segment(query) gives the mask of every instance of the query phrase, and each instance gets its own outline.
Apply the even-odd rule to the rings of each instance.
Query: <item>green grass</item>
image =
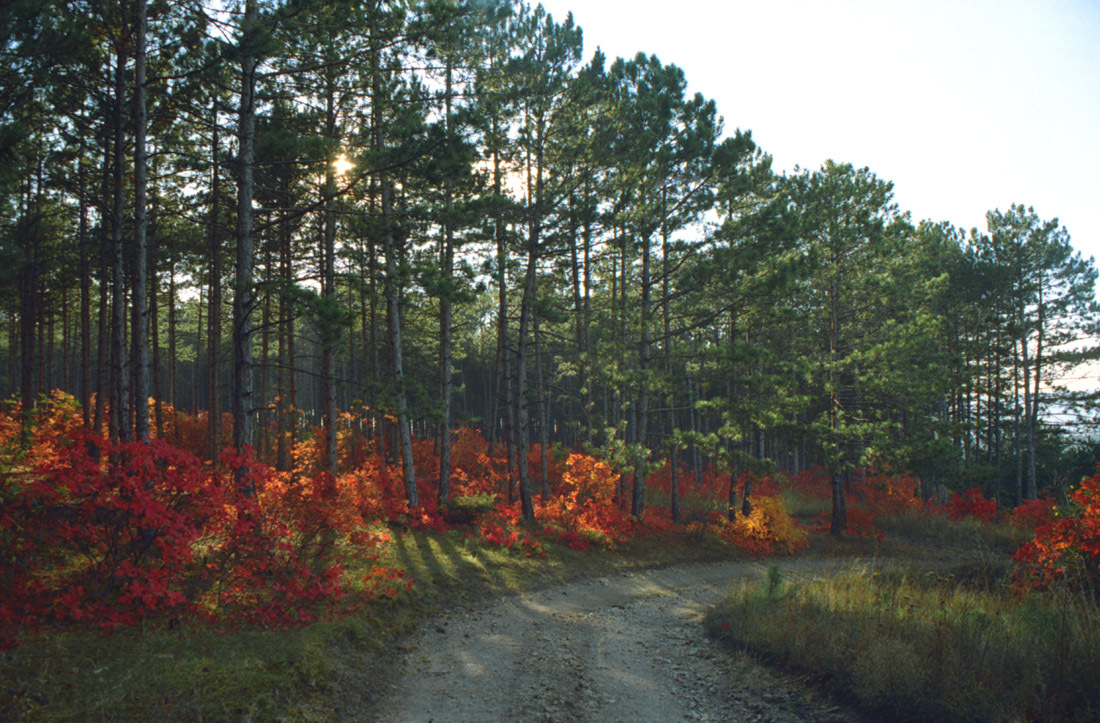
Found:
[[[393,656],[396,641],[426,616],[451,605],[473,602],[484,598],[632,568],[661,566],[686,561],[735,557],[743,553],[715,539],[691,540],[684,536],[640,538],[613,552],[593,548],[582,552],[558,545],[547,545],[547,559],[533,558],[466,539],[463,530],[440,533],[397,531],[381,560],[357,559],[346,549],[342,560],[353,576],[376,565],[401,567],[415,582],[413,593],[390,600],[380,600],[350,618],[293,628],[245,630],[186,624],[174,629],[131,629],[110,634],[91,631],[43,633],[25,641],[22,647],[0,653],[0,720],[12,720],[337,720],[367,709]]]
[[[0,716],[8,720],[140,720],[163,719],[188,720],[262,720],[285,716],[305,720],[316,716],[316,701],[340,686],[342,663],[379,649],[384,631],[382,620],[358,619],[285,630],[231,632],[193,626],[173,631],[128,631],[111,635],[84,633],[44,635],[25,647],[4,654],[2,668],[6,689],[0,699]],[[386,624],[392,629],[412,620],[395,609]],[[339,651],[332,643],[339,640],[351,641]]]
[[[896,720],[1010,720],[1033,719],[1095,720],[1100,714],[1100,612],[1094,602],[1064,590],[1018,598],[1009,588],[1009,562],[967,561],[957,566],[936,568],[855,566],[847,572],[805,580],[784,581],[775,569],[765,581],[739,583],[728,598],[707,616],[707,630],[733,646],[751,651],[767,660],[816,674],[837,692],[851,696],[876,714]]]

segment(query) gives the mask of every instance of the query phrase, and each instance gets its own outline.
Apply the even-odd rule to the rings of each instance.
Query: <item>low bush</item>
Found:
[[[1077,489],[1069,494],[1069,504],[1055,510],[1053,519],[1038,527],[1032,540],[1021,546],[1015,555],[1019,566],[1016,583],[1023,589],[1044,588],[1054,583],[1065,581],[1097,591],[1100,587],[1100,473],[1081,481]]]
[[[53,453],[21,476],[6,475],[0,487],[0,587],[6,591],[0,602],[0,639],[6,647],[16,644],[18,636],[46,627],[94,625],[109,629],[150,620],[172,625],[178,618],[223,619],[267,625],[304,622],[331,609],[343,596],[343,570],[330,555],[335,544],[360,528],[364,521],[342,502],[338,487],[324,477],[288,486],[270,469],[248,456],[225,454],[218,465],[205,464],[193,455],[158,440],[117,444],[85,430],[74,430],[57,442]]]

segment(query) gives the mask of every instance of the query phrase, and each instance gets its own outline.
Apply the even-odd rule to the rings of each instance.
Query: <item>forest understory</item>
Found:
[[[356,461],[336,478],[323,473],[323,439],[302,442],[287,473],[227,451],[215,464],[162,440],[120,444],[84,431],[79,406],[59,396],[36,417],[33,445],[21,450],[21,414],[3,416],[4,490],[0,511],[4,599],[0,600],[0,665],[6,681],[0,709],[10,719],[227,719],[421,719],[451,712],[476,720],[485,704],[490,716],[566,720],[629,718],[647,705],[701,720],[748,714],[767,719],[857,720],[860,715],[950,719],[1032,716],[1055,710],[1061,718],[1087,720],[1095,714],[1098,609],[1095,603],[1100,475],[1087,479],[1062,503],[1048,497],[1008,512],[972,489],[941,504],[926,502],[914,478],[861,472],[846,493],[847,524],[842,535],[832,535],[833,484],[821,468],[767,476],[680,472],[678,519],[672,517],[669,470],[649,474],[647,512],[632,516],[626,480],[612,465],[584,453],[547,450],[547,497],[536,496],[534,524],[525,520],[506,456],[490,456],[488,443],[472,428],[455,436],[453,500],[440,506],[429,484],[424,505],[409,508],[400,476],[354,424],[340,434],[341,459]],[[867,675],[885,670],[942,672],[912,677],[919,689]],[[430,438],[413,444],[419,470],[439,464]],[[950,653],[976,649],[1004,663],[1000,667]],[[937,687],[937,682],[968,681],[977,692]],[[537,479],[543,454],[534,447],[529,460]]]

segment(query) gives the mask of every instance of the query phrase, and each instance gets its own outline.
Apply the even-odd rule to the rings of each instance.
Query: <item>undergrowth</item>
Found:
[[[679,470],[683,517],[674,521],[668,507],[672,476],[667,466],[647,479],[650,503],[639,517],[626,512],[621,475],[608,460],[555,447],[548,456],[548,495],[537,499],[534,521],[522,519],[506,457],[491,450],[476,428],[455,430],[450,503],[437,503],[439,462],[431,439],[414,440],[413,452],[421,505],[406,505],[401,469],[377,452],[374,440],[346,419],[338,431],[339,474],[324,471],[324,431],[315,430],[292,446],[289,469],[276,471],[270,448],[206,459],[206,419],[167,408],[163,438],[140,444],[113,444],[83,427],[73,398],[57,393],[35,412],[33,443],[27,450],[17,447],[18,409],[0,417],[0,674],[0,718],[334,719],[364,708],[383,649],[421,617],[448,604],[636,567],[697,560],[796,553],[814,539],[817,552],[840,557],[881,551],[884,534],[1000,554],[1044,529],[1019,560],[1030,572],[1017,587],[1040,588],[1061,578],[1070,562],[1096,578],[1098,477],[1073,497],[1081,509],[1052,521],[1053,503],[1040,501],[1017,511],[1010,524],[996,523],[997,508],[972,489],[937,507],[918,500],[912,478],[861,472],[850,488],[847,536],[821,536],[831,481],[819,467],[793,478]],[[795,590],[773,577],[763,598],[749,590],[742,595],[758,612],[784,610]],[[532,478],[542,478],[542,454],[537,445],[528,451]],[[860,660],[885,656],[886,637]],[[1056,600],[1056,586],[1028,600]],[[1003,595],[999,588],[978,586],[985,595]],[[943,620],[917,627],[948,630]]]
[[[471,604],[489,596],[555,585],[570,580],[605,575],[626,569],[659,566],[681,562],[721,559],[748,554],[715,536],[699,541],[685,535],[661,535],[634,539],[615,551],[602,549],[576,550],[561,544],[548,545],[546,558],[532,557],[467,536],[461,529],[446,531],[391,529],[377,560],[344,556],[351,574],[365,573],[372,568],[401,569],[415,584],[411,592],[378,601],[348,617],[300,626],[264,629],[185,623],[174,629],[137,626],[108,634],[90,630],[40,632],[17,648],[0,652],[0,719],[7,720],[337,720],[359,715],[370,706],[393,643],[426,617],[450,606]]]

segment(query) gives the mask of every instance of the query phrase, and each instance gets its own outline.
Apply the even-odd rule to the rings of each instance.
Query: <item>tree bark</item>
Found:
[[[125,313],[126,309],[124,273],[123,235],[124,151],[125,145],[123,117],[125,82],[125,56],[121,47],[117,48],[114,89],[114,132],[111,253],[112,257],[112,278],[111,379],[110,431],[113,440],[130,441],[131,429],[129,425],[129,387],[125,354],[126,344]]]
[[[131,334],[134,383],[135,439],[146,442],[150,437],[149,398],[147,291],[147,211],[146,207],[147,183],[145,69],[146,0],[136,0],[135,41],[134,126],[134,233],[131,286]]]
[[[578,369],[578,381],[580,396],[580,435],[585,442],[591,442],[590,395],[587,361],[588,354],[586,336],[587,325],[588,263],[588,245],[590,237],[590,227],[586,218],[582,237],[578,240],[577,203],[575,196],[570,198],[570,227],[569,231],[570,247],[570,263],[574,317],[574,327]],[[585,244],[583,255],[585,264],[583,280],[584,289],[582,293],[582,275],[578,242]]]
[[[109,358],[109,319],[111,315],[109,296],[110,281],[108,221],[106,210],[108,191],[108,177],[109,153],[105,153],[100,218],[99,302],[97,328],[96,395],[92,426],[96,433],[103,434],[107,410],[107,400],[110,395],[108,362]]]
[[[453,338],[452,324],[454,252],[453,203],[452,183],[449,175],[444,181],[444,203],[443,246],[440,260],[443,274],[440,304],[440,390],[442,406],[439,435],[440,461],[438,487],[438,500],[441,505],[448,501],[450,493],[452,406],[453,386],[452,351]],[[449,57],[446,62],[444,120],[448,143],[451,143],[452,87],[452,63]]]
[[[336,328],[322,328],[321,337],[322,426],[325,432],[325,469],[334,476],[337,471],[336,390],[334,373]],[[335,208],[336,183],[334,157],[326,161],[325,179],[322,202],[323,216],[322,266],[320,270],[322,298],[334,308],[336,303],[335,284]],[[325,136],[331,141],[336,141],[336,115],[334,82],[330,75],[326,78],[325,99]],[[331,318],[325,324],[332,324]]]
[[[1028,462],[1027,491],[1029,499],[1034,499],[1038,496],[1037,485],[1037,430],[1038,422],[1041,378],[1044,338],[1044,331],[1046,311],[1043,298],[1043,281],[1040,277],[1037,292],[1037,327],[1036,332],[1037,338],[1036,353],[1034,363],[1034,386],[1031,396],[1031,404],[1026,414],[1028,439]]]
[[[210,305],[205,295],[206,289],[200,285],[196,308],[196,326],[194,350],[195,354],[195,360],[192,367],[191,408],[192,414],[197,416],[200,408],[201,391],[201,384],[200,369],[202,368],[201,359],[203,344],[203,330],[204,308]],[[210,438],[209,432],[210,427],[208,418],[208,442]]]
[[[209,275],[209,287],[207,311],[208,379],[208,455],[211,460],[216,460],[221,450],[221,413],[219,387],[220,382],[222,280],[220,244],[220,172],[218,159],[219,143],[219,131],[216,101],[212,109],[211,138],[211,157],[212,161],[211,198],[208,233]]]
[[[1013,451],[1015,463],[1015,505],[1019,506],[1024,500],[1024,489],[1023,459],[1021,410],[1019,401],[1020,393],[1020,386],[1019,382],[1020,370],[1019,357],[1016,352],[1017,344],[1024,343],[1019,340],[1013,339],[1012,391],[1013,395]]]
[[[830,375],[829,413],[830,428],[835,444],[840,445],[838,434],[840,430],[839,415],[840,402],[838,391],[840,382],[838,370],[840,351],[839,288],[838,273],[835,269],[836,260],[833,259],[834,269],[829,280],[829,311],[830,317],[829,346]],[[837,470],[838,462],[834,460],[831,478],[832,498],[832,509],[830,531],[834,536],[841,536],[847,526],[846,499],[842,480]],[[833,454],[843,457],[844,451],[835,451]]]
[[[177,375],[178,371],[177,360],[177,293],[174,262],[170,262],[169,267],[167,310],[168,316],[168,382],[167,401],[172,408],[173,420],[177,411]]]
[[[150,285],[149,320],[150,346],[152,358],[151,372],[152,396],[154,400],[155,426],[157,437],[163,439],[165,435],[163,379],[159,328],[160,300],[161,294],[159,277],[157,269],[160,258],[160,243],[157,232],[158,210],[155,188],[151,194],[151,206],[149,228],[149,234],[153,239],[150,246],[149,267],[148,274],[151,281]],[[173,330],[170,323],[169,334]]]
[[[663,344],[665,374],[670,386],[670,391],[666,398],[667,410],[666,432],[669,440],[670,456],[670,511],[673,521],[679,521],[680,515],[679,482],[679,446],[675,438],[676,425],[675,398],[672,388],[672,384],[670,298],[670,270],[668,225],[666,221],[662,226],[661,248],[662,258],[661,280],[662,288],[662,304]],[[667,190],[662,190],[663,200],[667,200]]]
[[[379,275],[376,236],[372,232],[368,239],[368,269],[369,321],[370,325],[368,357],[371,365],[368,392],[368,402],[370,407],[376,453],[385,461],[386,455],[385,447],[384,418],[378,409],[379,399],[379,387],[381,380],[381,334],[379,326],[377,279]],[[373,218],[378,208],[379,193],[377,178],[372,176],[370,186],[369,212]]]
[[[507,264],[508,258],[502,204],[503,199],[502,181],[503,173],[499,151],[494,147],[493,154],[494,216],[494,233],[496,248],[496,264],[498,301],[497,322],[497,350],[499,361],[498,388],[497,399],[504,400],[504,438],[506,453],[507,498],[510,505],[514,501],[515,477],[512,471],[518,469],[515,439],[515,407],[512,389],[511,355],[508,343],[509,327],[507,292]],[[494,124],[493,137],[497,138],[497,130]]]
[[[410,507],[417,507],[419,503],[411,445],[411,433],[406,400],[402,347],[402,333],[400,311],[400,284],[396,246],[390,225],[392,221],[392,192],[388,180],[384,178],[382,188],[382,214],[384,251],[386,260],[386,289],[393,372],[392,376],[397,409],[399,441],[401,452],[406,499]]]
[[[649,382],[648,378],[650,357],[649,323],[651,287],[650,260],[650,240],[648,234],[644,232],[642,240],[642,265],[640,327],[639,362],[640,386],[638,390],[638,401],[636,442],[638,451],[635,463],[636,467],[632,492],[631,513],[636,517],[643,515],[645,504],[645,484],[647,457],[646,452],[649,399]]]
[[[237,135],[238,139],[237,180],[236,269],[233,310],[234,381],[232,399],[234,426],[234,446],[239,450],[252,445],[254,408],[253,391],[253,360],[252,349],[254,297],[253,281],[254,251],[252,206],[254,193],[253,176],[254,157],[256,72],[259,58],[246,49],[241,59],[241,79]],[[242,47],[247,48],[258,29],[258,0],[247,0],[242,25]],[[251,496],[256,492],[252,483],[244,480],[246,470],[238,470],[238,477],[244,494]]]
[[[81,339],[80,360],[80,388],[79,395],[82,411],[82,423],[85,428],[91,428],[93,418],[91,404],[92,383],[91,376],[91,277],[88,229],[85,160],[85,147],[82,139],[78,164],[79,206],[79,225],[78,232],[79,254],[80,296],[80,335]]]
[[[548,457],[549,441],[549,395],[544,380],[542,367],[543,345],[538,316],[534,320],[535,373],[536,393],[539,404],[540,464],[540,478],[542,501],[547,502],[550,494],[549,485],[549,461]]]
[[[272,301],[273,270],[274,264],[272,251],[269,243],[264,250],[264,289],[261,322],[261,367],[258,392],[259,420],[257,438],[257,454],[259,459],[265,459],[269,445],[269,429],[270,425],[269,406],[269,380]]]
[[[157,437],[163,439],[165,435],[163,401],[162,397],[161,350],[159,328],[159,280],[156,270],[156,244],[154,243],[150,257],[149,277],[150,281],[149,290],[149,306],[148,310],[149,342],[151,357],[151,395],[154,402],[154,426]]]
[[[289,411],[293,402],[288,397],[288,382],[290,361],[289,354],[290,337],[289,320],[290,311],[288,302],[281,297],[278,304],[279,323],[278,346],[277,398],[276,409],[276,470],[285,471],[288,467],[289,456],[288,443],[289,427],[288,423]],[[281,226],[282,246],[280,250],[280,273],[284,281],[290,280],[290,235],[285,223]]]
[[[26,450],[30,447],[35,396],[34,379],[34,357],[38,296],[38,244],[37,221],[31,218],[29,198],[23,210],[23,218],[34,227],[21,235],[23,250],[23,268],[19,278],[20,348],[21,435],[20,440],[22,449]]]
[[[401,290],[400,286],[398,253],[393,233],[393,189],[387,173],[384,171],[378,174],[381,193],[381,231],[385,261],[386,279],[385,288],[392,359],[392,379],[397,410],[399,440],[403,465],[403,477],[407,502],[411,508],[419,506],[411,444],[411,433],[408,415],[403,364],[400,304]],[[372,127],[372,138],[374,150],[381,154],[385,148],[384,121],[382,108],[383,98],[380,58],[381,50],[376,41],[371,53],[372,93],[373,106]],[[377,27],[371,27],[372,37],[376,37]]]
[[[530,332],[537,292],[536,286],[540,236],[541,236],[543,179],[541,124],[535,148],[536,159],[527,158],[528,218],[527,257],[522,300],[518,345],[515,395],[518,408],[518,434],[517,455],[521,508],[525,520],[530,521],[534,520],[534,511],[527,455],[530,446],[529,435],[529,402],[527,392],[527,338]],[[530,195],[532,186],[532,169],[535,174],[533,200]]]

